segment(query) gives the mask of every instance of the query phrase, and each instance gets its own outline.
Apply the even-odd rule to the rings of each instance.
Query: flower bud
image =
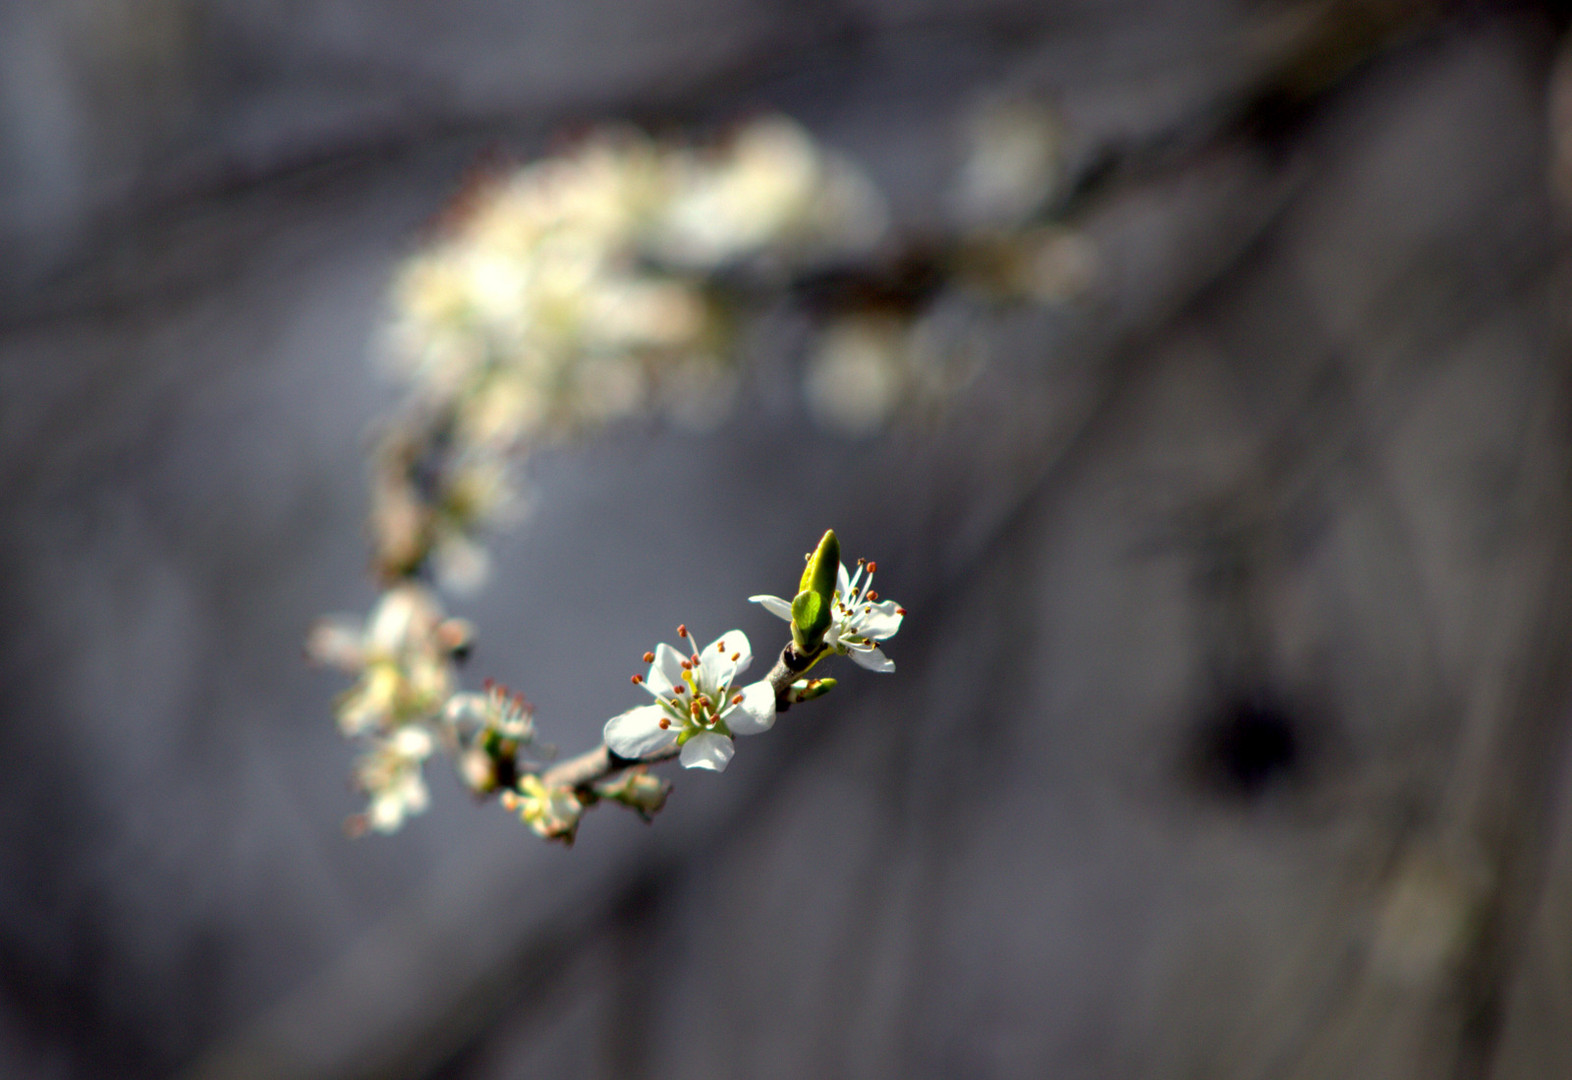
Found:
[[[671,789],[670,782],[651,774],[644,767],[635,767],[624,771],[619,777],[596,785],[594,791],[600,797],[618,802],[636,811],[644,821],[652,821],[655,814],[662,808]]]

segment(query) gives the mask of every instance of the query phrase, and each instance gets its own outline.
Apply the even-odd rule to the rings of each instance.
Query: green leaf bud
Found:
[[[821,647],[824,635],[832,624],[831,605],[819,593],[812,591],[802,591],[792,601],[792,634],[795,645],[805,655],[811,655]]]
[[[827,606],[832,601],[837,582],[838,571],[841,559],[839,542],[833,530],[827,530],[815,550],[809,557],[799,585],[799,592],[810,591],[817,593],[823,598]]]
[[[800,582],[799,591],[792,603],[792,632],[795,645],[802,654],[810,655],[822,647],[823,637],[832,622],[832,609],[840,562],[840,545],[833,530],[827,530],[815,550],[809,557]]]
[[[837,681],[832,678],[816,678],[805,680],[798,680],[792,683],[789,692],[789,700],[793,703],[800,703],[820,697],[828,693],[836,687]]]

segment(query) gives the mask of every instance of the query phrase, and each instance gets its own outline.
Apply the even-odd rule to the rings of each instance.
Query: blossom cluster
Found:
[[[884,230],[885,213],[877,192],[851,165],[818,146],[799,126],[777,117],[745,124],[726,144],[705,150],[661,143],[627,129],[607,129],[574,150],[477,187],[459,203],[440,239],[407,261],[393,289],[387,351],[413,388],[407,415],[383,443],[375,517],[383,567],[402,573],[431,555],[448,580],[458,584],[479,580],[485,564],[476,533],[520,510],[515,473],[528,450],[636,412],[660,412],[689,427],[711,427],[726,416],[737,377],[726,340],[730,321],[716,297],[715,274],[740,268],[764,277],[870,250]]]
[[[826,656],[845,655],[867,670],[892,673],[895,665],[879,647],[899,630],[906,610],[872,590],[872,562],[847,573],[834,532],[827,532],[810,561],[795,602],[764,594],[751,598],[792,624],[792,641],[762,680],[742,681],[755,659],[748,636],[734,628],[702,647],[684,624],[676,630],[687,652],[662,642],[644,655],[648,672],[631,677],[654,701],[627,709],[604,723],[604,747],[566,763],[550,764],[551,751],[537,742],[534,709],[523,697],[489,680],[480,691],[458,690],[458,667],[473,637],[467,622],[445,616],[429,589],[407,582],[389,590],[364,625],[347,619],[322,620],[311,632],[307,652],[318,662],[336,667],[355,680],[335,703],[341,730],[364,746],[354,773],[356,787],[368,798],[366,810],[350,820],[350,832],[392,832],[430,803],[423,767],[439,750],[451,757],[459,780],[477,796],[494,796],[541,837],[572,843],[585,810],[601,801],[620,802],[648,820],[663,807],[671,784],[649,773],[649,765],[675,757],[686,768],[723,772],[735,753],[734,738],[770,731],[781,711],[829,693],[836,680],[800,677]]]
[[[711,428],[728,417],[741,375],[731,342],[754,300],[766,307],[801,284],[808,294],[859,266],[869,279],[821,309],[806,345],[802,392],[809,413],[820,425],[853,437],[871,434],[897,413],[940,415],[988,361],[977,302],[1053,304],[1088,290],[1097,275],[1096,252],[1073,230],[1043,219],[1057,192],[1062,140],[1054,114],[1038,104],[1006,101],[978,111],[956,182],[954,236],[904,253],[892,244],[883,198],[863,174],[784,117],[760,117],[708,147],[657,140],[626,127],[601,128],[566,152],[510,172],[483,175],[456,199],[427,243],[404,262],[391,292],[383,351],[409,389],[405,406],[383,434],[377,454],[373,523],[381,572],[399,578],[432,563],[442,580],[459,588],[480,583],[488,565],[481,534],[523,513],[519,472],[530,451],[628,416],[658,414],[690,427]]]
[[[899,629],[905,610],[873,589],[874,563],[845,567],[833,532],[824,535],[794,596],[750,598],[790,624],[791,639],[764,677],[745,683],[754,652],[740,629],[702,646],[681,626],[682,649],[662,643],[645,655],[648,671],[633,678],[653,698],[606,721],[602,747],[561,763],[537,739],[533,707],[497,683],[463,690],[459,671],[475,631],[444,612],[429,579],[457,589],[485,578],[484,532],[522,512],[518,473],[532,452],[630,415],[659,415],[698,429],[724,420],[743,374],[732,343],[751,315],[793,304],[808,316],[802,356],[804,405],[817,424],[853,438],[873,433],[897,414],[941,416],[988,361],[979,304],[1059,304],[1092,288],[1099,274],[1096,249],[1058,218],[1064,143],[1056,114],[1042,103],[1012,99],[989,103],[972,118],[948,226],[905,245],[891,234],[882,197],[859,171],[785,118],[761,117],[711,146],[657,140],[627,128],[602,128],[560,155],[470,185],[398,273],[391,293],[383,351],[406,385],[406,400],[379,434],[374,458],[371,524],[374,569],[384,589],[366,620],[325,619],[311,631],[308,654],[353,680],[334,705],[341,731],[361,746],[353,781],[368,801],[350,829],[391,832],[429,804],[424,765],[445,756],[471,792],[499,800],[541,836],[571,843],[585,810],[603,801],[620,803],[648,819],[661,809],[671,786],[648,766],[675,756],[686,768],[724,770],[740,736],[767,732],[782,711],[832,692],[836,679],[808,675],[815,663],[838,654],[875,673],[894,670],[882,646]]]
[[[421,585],[407,581],[385,591],[369,618],[362,623],[346,617],[323,619],[312,629],[306,644],[308,656],[319,664],[335,667],[355,680],[334,702],[339,730],[365,746],[355,768],[356,786],[370,798],[365,815],[352,820],[351,830],[395,831],[408,815],[421,813],[429,802],[421,768],[434,749],[437,723],[453,696],[457,682],[456,663],[469,647],[473,631],[466,621],[445,617],[435,596]]]

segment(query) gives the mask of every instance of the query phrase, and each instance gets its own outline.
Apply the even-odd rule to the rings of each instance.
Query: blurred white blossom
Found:
[[[957,209],[966,225],[1004,228],[1019,225],[1038,211],[1055,195],[1062,164],[1062,132],[1057,116],[1046,105],[1028,99],[989,101],[975,111],[967,128],[967,150],[956,188]]]
[[[446,618],[431,591],[409,581],[387,589],[362,627],[345,618],[324,619],[314,627],[307,641],[308,654],[317,662],[334,666],[357,678],[353,686],[338,697],[336,711],[340,726],[346,735],[385,732],[407,722],[435,717],[454,688],[453,657],[468,646],[473,631],[465,621]]]
[[[423,763],[433,750],[433,741],[429,733],[419,726],[410,725],[401,728],[388,738],[376,738],[357,762],[355,772],[356,786],[370,798],[363,824],[379,832],[390,833],[397,830],[407,816],[418,814],[426,809],[430,798],[422,774]]]
[[[871,435],[885,424],[902,397],[906,380],[904,351],[907,326],[893,318],[845,318],[826,330],[809,362],[803,389],[813,418],[826,428],[855,436]]]
[[[512,693],[502,684],[488,680],[484,693],[465,692],[456,694],[448,701],[444,711],[444,719],[460,732],[477,734],[491,732],[499,737],[521,743],[528,743],[534,739],[533,709],[522,695]]]
[[[965,386],[981,370],[985,348],[964,305],[939,303],[913,319],[882,313],[845,316],[826,328],[808,359],[802,390],[811,416],[821,428],[852,437],[864,437],[877,433],[898,416],[942,416]]]
[[[840,254],[870,248],[883,232],[887,221],[882,199],[862,175],[843,161],[824,152],[801,127],[782,117],[758,120],[741,130],[725,154],[710,160],[691,156],[675,159],[678,194],[668,206],[656,231],[658,250],[677,263],[697,267],[713,266],[757,253],[767,245],[778,244],[801,252],[816,249]]]
[[[781,267],[867,250],[883,233],[887,216],[877,193],[855,168],[824,149],[792,121],[772,116],[748,123],[718,147],[703,149],[661,143],[624,128],[605,129],[569,153],[531,165],[469,191],[439,239],[409,259],[394,282],[387,335],[388,352],[411,386],[410,430],[390,436],[375,518],[384,566],[399,574],[432,557],[445,585],[473,588],[487,568],[478,533],[519,512],[512,465],[535,447],[638,413],[660,412],[695,430],[714,427],[729,415],[738,379],[724,345],[728,327],[710,291],[713,273],[738,261]]]
[[[520,817],[538,835],[546,839],[559,839],[571,845],[584,809],[583,803],[571,789],[560,787],[547,788],[536,774],[527,774],[520,778],[517,791],[503,792],[502,803],[505,808],[518,813]]]
[[[1025,231],[1017,241],[1020,256],[1015,286],[1024,298],[1043,304],[1063,303],[1080,299],[1097,284],[1102,268],[1097,248],[1082,232],[1055,226],[1045,226]]]

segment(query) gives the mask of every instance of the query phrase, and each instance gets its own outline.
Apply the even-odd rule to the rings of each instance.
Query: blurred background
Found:
[[[1339,0],[767,4],[756,0],[457,0],[439,5],[361,0],[8,0],[0,14],[0,1075],[31,1078],[956,1077],[1572,1077],[1572,511],[1566,212],[1572,187],[1572,78],[1562,10],[1530,4]],[[909,611],[888,677],[841,666],[842,688],[742,745],[724,777],[686,773],[654,825],[602,807],[565,851],[432,768],[432,807],[392,837],[345,838],[351,755],[331,716],[343,679],[301,661],[311,620],[371,605],[368,434],[403,393],[383,362],[392,284],[482,169],[559,152],[604,120],[697,139],[758,116],[786,116],[878,193],[884,233],[850,263],[783,280],[741,334],[729,408],[699,425],[638,411],[529,457],[524,521],[492,536],[486,584],[449,604],[480,628],[466,683],[494,675],[529,694],[545,739],[576,753],[637,698],[626,677],[683,620],[704,640],[739,625],[766,655],[785,638],[748,594],[790,592],[804,550],[830,525]],[[891,342],[920,324],[947,341],[935,378]]]

